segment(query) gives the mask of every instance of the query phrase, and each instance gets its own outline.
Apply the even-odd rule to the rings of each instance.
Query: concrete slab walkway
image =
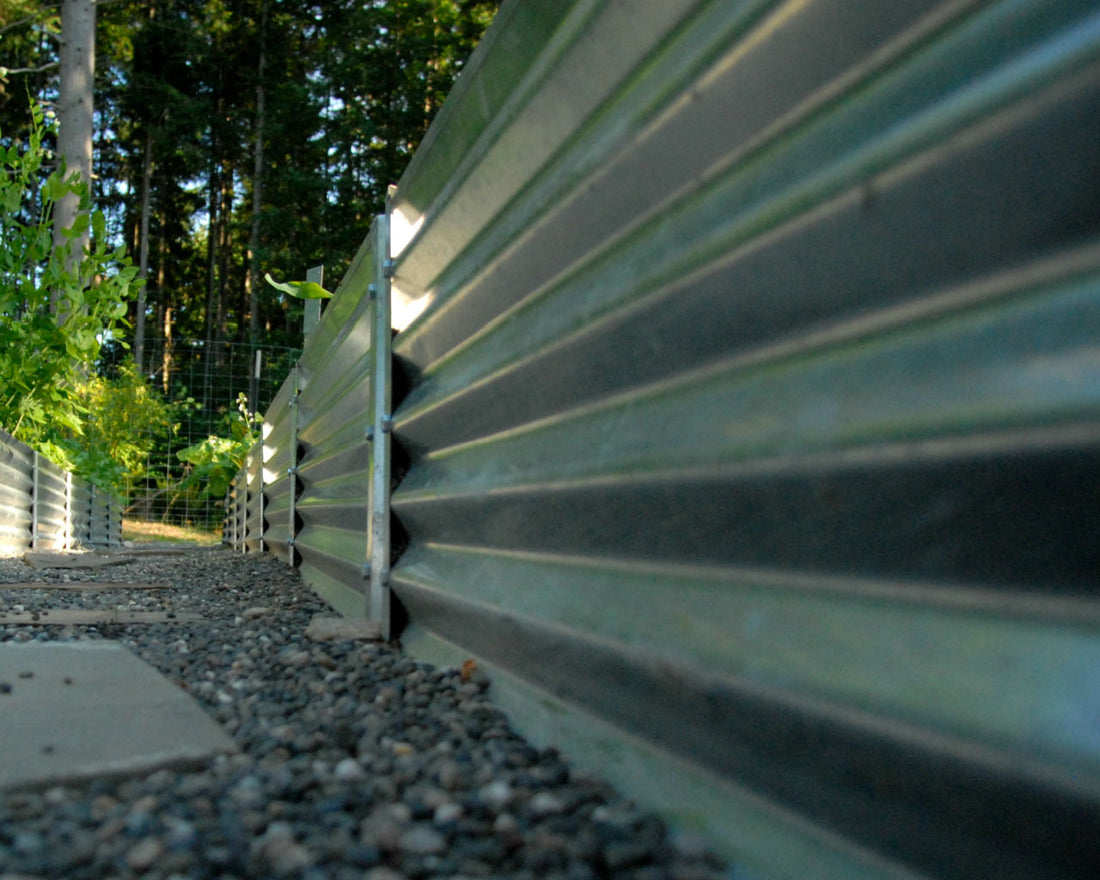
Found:
[[[104,776],[138,774],[164,767],[181,768],[201,766],[217,755],[237,751],[234,742],[194,699],[124,647],[114,642],[74,642],[64,643],[0,644],[0,789],[39,787]]]

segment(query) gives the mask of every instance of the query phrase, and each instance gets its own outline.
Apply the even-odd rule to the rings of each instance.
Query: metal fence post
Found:
[[[393,262],[390,256],[390,218],[387,214],[376,217],[374,225],[374,297],[371,305],[373,354],[371,376],[372,434],[373,438],[369,522],[369,550],[370,582],[368,602],[369,618],[381,624],[383,639],[390,637],[390,605],[389,582],[390,552],[390,459],[392,418],[391,411],[391,330],[390,299]]]
[[[31,540],[31,548],[37,550],[39,543],[39,482],[40,466],[39,461],[40,455],[36,450],[33,454],[32,475]]]
[[[73,477],[71,472],[65,471],[65,519],[64,548],[71,551],[74,547],[73,536],[74,529],[72,501],[73,491]]]
[[[298,462],[299,407],[301,388],[301,367],[296,363],[291,372],[291,378],[293,389],[289,404],[291,408],[288,445],[289,461],[288,473],[289,485],[287,559],[287,564],[292,567],[295,565],[296,509]]]
[[[321,314],[321,300],[315,299],[306,299],[304,303],[303,328],[303,338],[307,340],[319,323]],[[306,281],[316,283],[323,287],[324,281],[324,265],[309,268],[306,273]]]

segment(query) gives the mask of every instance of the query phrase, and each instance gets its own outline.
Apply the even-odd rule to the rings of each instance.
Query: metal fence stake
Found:
[[[295,563],[294,543],[296,536],[296,503],[298,471],[299,396],[301,392],[301,368],[297,363],[291,370],[291,380],[293,384],[293,392],[290,403],[291,407],[288,447],[290,458],[290,464],[288,469],[289,485],[287,563],[292,568]]]
[[[31,539],[31,548],[37,550],[39,546],[39,519],[40,511],[39,507],[40,483],[40,455],[36,450],[33,454],[32,474]]]
[[[374,244],[374,284],[376,295],[371,302],[370,311],[372,319],[371,423],[373,432],[368,545],[370,580],[368,599],[368,617],[381,625],[383,638],[388,639],[390,635],[390,598],[388,580],[385,576],[390,564],[390,520],[391,382],[391,321],[390,308],[391,280],[395,266],[390,258],[390,219],[388,215],[379,215],[375,220],[373,228]]]

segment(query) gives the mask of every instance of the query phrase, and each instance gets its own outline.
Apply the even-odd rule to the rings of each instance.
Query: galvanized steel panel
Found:
[[[265,531],[264,510],[263,460],[262,441],[256,443],[246,457],[245,466],[246,489],[244,519],[244,533],[243,542],[246,552],[262,552],[264,548],[263,536]]]
[[[302,578],[341,613],[361,617],[368,613],[365,563],[369,560],[368,520],[371,462],[367,432],[371,423],[370,390],[373,300],[369,294],[375,271],[375,252],[369,236],[304,347],[299,367],[297,405],[293,425],[287,420],[282,436],[287,437],[292,426],[297,430],[299,455],[294,482],[296,519],[302,524],[293,546],[301,557]],[[287,515],[288,507],[281,507],[279,519]]]
[[[36,549],[64,550],[69,548],[69,490],[66,472],[58,466],[42,456],[38,454],[35,465],[35,520],[34,545]]]
[[[94,487],[91,483],[82,478],[74,476],[71,483],[71,499],[70,512],[72,541],[77,546],[88,545],[90,541],[90,536],[92,516],[92,503]]]
[[[19,555],[31,547],[55,550],[73,549],[82,545],[115,546],[121,543],[122,502],[83,479],[72,475],[0,429],[0,554]]]
[[[122,516],[124,505],[123,501],[111,492],[91,486],[90,519],[88,529],[87,544],[97,547],[116,547],[122,544]]]
[[[287,472],[297,463],[297,432],[291,429],[291,422],[296,416],[293,411],[297,404],[297,388],[293,376],[282,385],[269,407],[263,423],[264,492],[267,527],[264,538],[269,549],[285,557],[290,549],[293,532],[289,521],[293,480]]]
[[[235,551],[245,552],[244,541],[246,513],[247,481],[247,469],[243,463],[230,487],[227,508],[227,520],[224,539]]]
[[[728,855],[768,876],[1065,876],[1091,871],[1100,816],[1100,708],[1093,683],[1100,672],[1098,497],[1100,426],[1100,7],[1086,2],[600,2],[507,4],[394,195],[396,355],[412,387],[395,414],[395,437],[413,460],[392,501],[410,545],[392,569],[393,590],[412,620],[403,640],[412,652],[449,662],[473,655],[489,668],[519,727],[609,774],[686,826],[706,829]]]
[[[33,482],[32,477],[34,453],[30,448],[0,429],[0,555],[19,555],[30,547],[32,528]]]

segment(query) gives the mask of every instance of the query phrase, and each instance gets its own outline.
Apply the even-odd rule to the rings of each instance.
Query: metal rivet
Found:
[[[371,575],[371,565],[368,561],[368,563],[364,563],[361,569],[361,575],[363,579],[368,579]]]
[[[381,429],[384,433],[388,433],[392,430],[393,424],[393,419],[392,415],[386,414],[381,417]]]
[[[391,259],[386,259],[382,265],[384,278],[392,278],[395,273],[396,263]]]

